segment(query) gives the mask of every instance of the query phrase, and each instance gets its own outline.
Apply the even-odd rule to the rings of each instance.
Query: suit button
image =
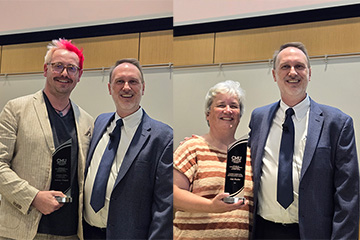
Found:
[[[22,206],[14,201],[13,204],[13,205],[19,209],[23,208],[22,207]]]

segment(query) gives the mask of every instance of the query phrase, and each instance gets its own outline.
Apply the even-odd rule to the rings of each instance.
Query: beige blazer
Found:
[[[0,208],[0,237],[4,237],[18,239],[33,239],[37,232],[39,222],[42,214],[30,205],[39,190],[49,190],[51,181],[52,154],[55,150],[52,132],[42,90],[34,94],[22,97],[9,101],[0,114],[0,193],[2,196]],[[79,195],[79,224],[78,235],[82,239],[82,219],[83,197],[84,169],[86,156],[93,128],[93,118],[83,110],[73,103],[72,103],[75,119],[78,138],[79,149],[78,154],[78,178],[80,194]]]

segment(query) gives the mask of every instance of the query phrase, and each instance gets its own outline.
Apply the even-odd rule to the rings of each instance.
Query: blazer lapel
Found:
[[[80,124],[82,123],[84,119],[80,113],[80,109],[79,108],[76,104],[71,101],[71,103],[74,114],[75,121],[77,132],[80,136],[78,136],[79,145],[81,145],[83,136],[86,136],[91,138],[92,133],[91,131],[91,127],[85,124]]]
[[[267,138],[275,115],[280,105],[280,101],[276,103],[272,104],[268,110],[269,111],[264,114],[263,124],[262,122],[260,126],[261,126],[260,135],[260,147],[261,145],[260,149],[264,150]],[[262,155],[261,157],[263,157]]]
[[[143,109],[143,115],[142,120],[137,129],[134,136],[124,157],[124,159],[119,171],[114,187],[115,188],[116,186],[122,179],[125,175],[129,169],[142,148],[144,144],[150,135],[151,127],[149,123],[150,119]]]
[[[37,117],[40,123],[41,128],[48,146],[51,151],[54,152],[55,148],[53,138],[52,131],[47,110],[45,102],[42,91],[38,91],[34,96],[34,107],[36,114]]]
[[[317,103],[310,99],[310,110],[308,124],[308,130],[306,142],[303,159],[301,174],[301,180],[309,166],[313,157],[315,151],[317,147],[320,136],[321,131],[322,129],[324,118],[322,112]]]
[[[89,148],[88,154],[86,160],[85,173],[85,177],[86,177],[88,169],[91,160],[96,147],[98,143],[103,135],[103,134],[110,122],[114,119],[115,115],[115,113],[111,113],[107,114],[101,115],[96,119],[92,137]]]
[[[263,121],[258,123],[258,126],[261,126],[260,134],[259,139],[259,143],[256,155],[258,159],[255,162],[255,170],[258,174],[256,175],[260,178],[261,177],[262,159],[264,155],[264,152],[265,146],[271,126],[275,115],[280,105],[280,101],[269,106],[269,107],[266,112],[264,112],[262,120]]]

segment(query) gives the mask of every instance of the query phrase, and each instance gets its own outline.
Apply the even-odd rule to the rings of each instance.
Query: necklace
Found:
[[[55,108],[53,109],[60,115],[58,116],[63,117],[63,113],[62,113],[70,104],[70,100],[67,105],[61,110],[59,110]]]

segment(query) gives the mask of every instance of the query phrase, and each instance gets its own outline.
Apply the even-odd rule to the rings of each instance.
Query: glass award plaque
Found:
[[[231,195],[223,199],[225,203],[235,203],[239,201],[245,201],[244,195],[245,175],[246,162],[247,152],[247,138],[243,138],[238,140],[229,146],[227,154],[227,162],[225,182],[225,191]]]
[[[71,183],[71,150],[72,140],[70,139],[59,146],[53,154],[52,159],[53,157],[52,166],[52,179],[51,186],[52,190],[60,191],[64,193],[68,197],[63,197],[57,196],[56,199],[61,203],[67,203],[72,201],[70,189]]]

